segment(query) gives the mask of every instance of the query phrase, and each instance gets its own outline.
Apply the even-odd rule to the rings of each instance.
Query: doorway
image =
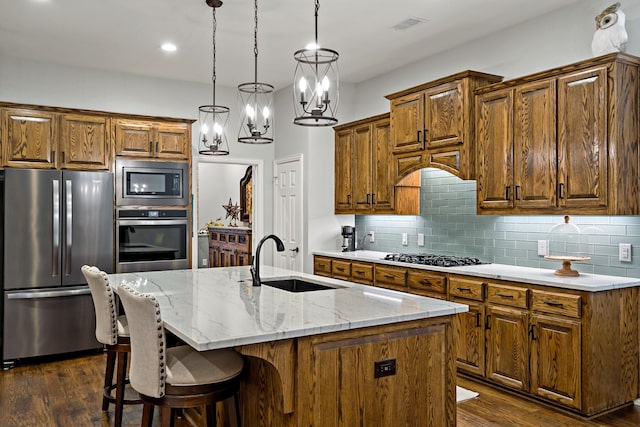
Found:
[[[304,272],[304,256],[303,219],[304,214],[303,205],[303,160],[302,153],[289,158],[274,160],[274,233],[281,238],[285,245],[285,252],[278,252],[274,264],[277,267],[300,272]]]
[[[241,186],[247,187],[247,168],[251,167],[251,195],[250,199],[251,207],[251,214],[250,221],[245,221],[246,217],[240,216],[235,223],[246,226],[251,224],[253,240],[252,246],[257,245],[256,236],[261,236],[263,231],[264,205],[264,161],[260,159],[235,159],[200,156],[195,163],[193,181],[194,202],[193,217],[193,228],[194,236],[200,236],[193,240],[192,251],[192,268],[207,266],[208,260],[208,244],[198,244],[198,240],[205,240],[203,236],[209,221],[219,221],[227,225],[232,222],[232,218],[228,217],[224,205],[230,204],[239,206],[241,202]],[[248,202],[244,194],[243,207]]]

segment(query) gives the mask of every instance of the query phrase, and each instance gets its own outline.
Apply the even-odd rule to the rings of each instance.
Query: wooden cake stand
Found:
[[[562,261],[563,265],[562,268],[555,271],[554,274],[560,276],[565,276],[574,277],[579,276],[579,272],[575,270],[571,269],[571,261],[577,262],[590,260],[591,258],[587,256],[545,256],[544,259],[551,260]]]

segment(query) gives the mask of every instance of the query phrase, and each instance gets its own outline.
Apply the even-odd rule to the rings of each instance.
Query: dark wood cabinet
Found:
[[[387,113],[334,127],[335,133],[335,214],[419,214],[419,176],[399,183],[395,183],[391,161],[389,114]]]
[[[590,214],[637,215],[640,211],[638,148],[640,141],[640,58],[622,54],[611,54],[571,65],[476,89],[477,211],[481,214]]]
[[[465,71],[385,96],[390,100],[391,148],[393,155],[393,179],[397,182],[412,172],[425,167],[436,167],[447,171],[463,179],[475,179],[475,149],[473,92],[476,88],[500,81],[503,77],[472,71]]]
[[[210,267],[225,267],[250,265],[252,256],[252,229],[243,227],[209,227],[208,231],[209,249],[209,263]]]
[[[366,264],[374,269],[374,286],[435,297],[443,290],[442,298],[468,305],[469,312],[457,314],[453,324],[455,340],[456,363],[458,371],[490,383],[590,416],[611,410],[633,401],[637,396],[639,384],[640,336],[640,288],[623,288],[597,292],[589,292],[433,271],[374,262],[370,263],[326,256],[314,256],[316,267],[331,265],[337,262],[350,264],[352,277],[357,264]]]
[[[129,119],[120,118],[115,120],[114,126],[115,144],[115,155],[164,159],[189,159],[191,149],[190,126],[185,123]]]

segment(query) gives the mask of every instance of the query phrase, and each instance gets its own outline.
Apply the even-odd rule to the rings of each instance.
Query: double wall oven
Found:
[[[190,233],[188,204],[189,200],[189,172],[187,163],[159,161],[120,160],[116,162],[116,265],[115,272],[131,272],[189,268]]]

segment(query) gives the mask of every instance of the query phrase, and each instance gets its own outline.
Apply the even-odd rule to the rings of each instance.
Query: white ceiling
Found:
[[[0,55],[28,58],[50,62],[180,80],[210,83],[212,78],[212,9],[202,0],[2,0],[0,7]],[[340,52],[339,66],[341,81],[356,83],[416,61],[430,55],[579,1],[574,0],[321,0],[319,12],[319,45]],[[295,67],[293,53],[314,39],[314,0],[258,0],[259,80],[280,88],[290,83]],[[224,5],[217,10],[216,59],[217,84],[230,87],[253,80],[253,0],[224,0]],[[411,17],[427,20],[405,31],[398,31],[391,27]],[[178,46],[178,52],[167,54],[159,48],[164,41],[171,41]]]

